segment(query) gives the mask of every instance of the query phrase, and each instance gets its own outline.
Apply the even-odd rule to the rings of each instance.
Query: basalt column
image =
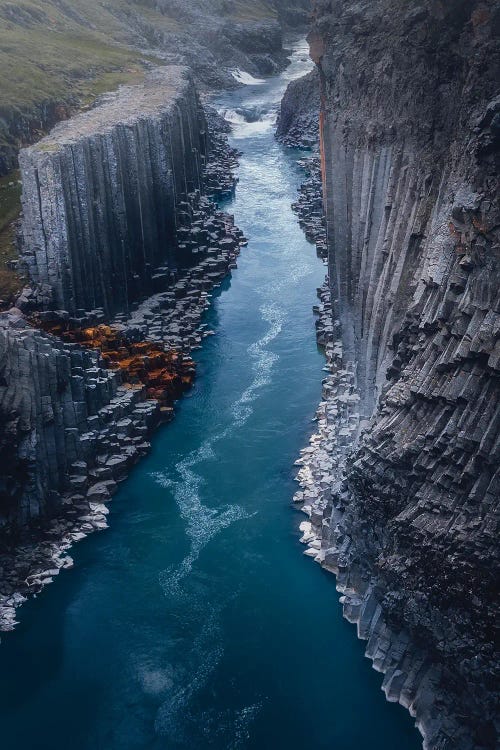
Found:
[[[499,571],[496,540],[500,486],[500,388],[500,211],[498,206],[500,121],[498,30],[500,15],[497,3],[461,0],[451,4],[428,0],[412,7],[383,0],[358,3],[317,0],[311,47],[321,75],[323,175],[334,317],[341,322],[344,364],[354,374],[362,416],[371,422],[354,446],[342,477],[337,477],[320,528],[324,564],[338,574],[347,615],[356,622],[377,668],[386,673],[384,686],[390,700],[399,700],[416,714],[428,748],[495,748],[495,681],[499,675],[494,643],[497,617],[493,598]]]
[[[183,196],[201,187],[201,172],[206,150],[205,122],[194,86],[185,68],[170,67],[153,71],[142,86],[126,87],[96,108],[58,126],[38,144],[21,152],[20,159],[23,181],[23,256],[31,281],[52,293],[48,307],[65,310],[73,315],[79,310],[103,309],[106,315],[125,310],[134,302],[154,291],[154,275],[175,269],[180,260],[176,255],[176,205]]]

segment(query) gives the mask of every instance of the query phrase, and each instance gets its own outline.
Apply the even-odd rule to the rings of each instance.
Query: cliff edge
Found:
[[[207,149],[205,119],[192,81],[186,68],[171,66],[150,72],[142,86],[123,87],[100,106],[60,124],[47,137],[19,154],[23,186],[22,259],[32,284],[51,288],[48,309],[62,309],[73,315],[79,310],[103,309],[106,315],[127,310],[134,301],[153,293],[159,276],[184,263],[177,250],[176,235],[176,207],[182,196],[201,188],[201,172]]]
[[[331,429],[339,413],[345,416],[343,438],[352,448],[347,458],[338,454],[331,483],[309,510],[320,548],[316,559],[337,574],[346,616],[356,623],[377,669],[385,673],[384,688],[389,700],[399,700],[415,714],[427,748],[495,748],[498,675],[496,585],[499,575],[497,546],[500,442],[499,386],[500,366],[500,208],[498,203],[500,130],[499,61],[500,10],[497,3],[463,0],[449,5],[434,0],[396,7],[392,1],[344,2],[317,0],[310,43],[322,79],[321,147],[332,304],[330,337],[340,324],[342,369],[326,392],[323,424]],[[346,413],[355,406],[356,414],[351,424]]]

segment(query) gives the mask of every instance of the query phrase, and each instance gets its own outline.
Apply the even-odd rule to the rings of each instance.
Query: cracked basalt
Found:
[[[176,246],[177,204],[182,196],[201,188],[201,174],[207,150],[206,126],[194,85],[186,68],[170,67],[151,72],[144,85],[124,87],[100,106],[58,125],[51,134],[19,155],[23,185],[22,260],[32,283],[50,289],[49,309],[67,310],[72,316],[79,310],[103,309],[107,316],[129,308],[131,304],[155,291],[155,280],[164,268],[175,269],[183,259]]]
[[[310,48],[320,72],[322,90],[321,151],[332,311],[324,310],[323,342],[339,341],[336,356],[329,352],[329,375],[319,415],[319,430],[302,459],[300,478],[311,526],[303,526],[304,542],[312,542],[311,555],[336,574],[346,617],[357,624],[359,637],[368,640],[367,654],[384,676],[385,695],[409,709],[423,735],[425,748],[494,748],[497,742],[498,656],[495,647],[498,616],[495,594],[498,579],[499,417],[500,278],[498,189],[499,185],[498,94],[498,10],[493,2],[461,2],[448,6],[429,0],[407,11],[388,2],[339,3],[317,0]]]
[[[31,286],[23,291],[16,308],[0,316],[0,417],[3,427],[0,448],[0,529],[2,536],[0,563],[0,629],[9,630],[16,624],[15,610],[31,594],[37,594],[61,569],[72,566],[67,549],[90,532],[106,528],[106,505],[135,461],[148,451],[150,434],[160,422],[172,419],[174,402],[193,381],[195,367],[190,355],[211,332],[201,320],[210,303],[211,292],[236,265],[236,259],[245,240],[231,216],[219,210],[210,196],[224,196],[234,188],[237,154],[228,146],[217,119],[209,113],[209,130],[191,81],[183,69],[155,73],[145,87],[128,88],[97,111],[61,126],[37,148],[26,154],[24,249],[29,262],[41,252],[43,260],[52,257],[52,265],[30,266]],[[145,270],[146,286],[132,295],[105,266],[104,259],[112,264],[116,235],[100,233],[96,216],[111,230],[120,218],[123,246],[139,265],[144,261],[145,242],[137,243],[137,214],[132,210],[114,213],[120,199],[106,200],[112,194],[123,194],[123,177],[130,165],[129,152],[115,151],[125,162],[103,180],[99,159],[103,137],[112,141],[123,130],[134,143],[135,162],[142,170],[128,175],[133,207],[141,206],[143,226],[170,220],[172,233],[159,248],[150,247],[164,262]],[[79,196],[94,196],[93,208],[74,200],[72,182],[40,181],[36,174],[41,163],[47,176],[51,164],[65,163],[68,149],[86,155],[86,171],[79,176]],[[91,247],[80,241],[69,244],[67,225],[72,222],[73,239],[94,231]],[[152,162],[157,157],[165,192],[158,191]],[[162,160],[162,149],[177,138],[172,160]],[[154,138],[144,139],[142,133],[163,134],[154,154]],[[131,269],[122,256],[118,265],[125,276]],[[31,243],[43,237],[44,251]],[[68,271],[63,285],[57,268]],[[97,295],[104,288],[112,304]],[[62,213],[48,209],[57,205],[66,207]],[[141,199],[152,189],[153,202]],[[92,265],[92,277],[83,274]],[[81,287],[87,296],[77,297]],[[103,256],[95,263],[96,251]]]

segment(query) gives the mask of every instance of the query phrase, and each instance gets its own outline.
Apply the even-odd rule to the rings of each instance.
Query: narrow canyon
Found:
[[[9,41],[0,63],[6,82],[0,113],[0,632],[0,737],[7,750],[218,748],[369,748],[373,750],[494,750],[498,745],[498,503],[500,496],[500,202],[500,9],[494,0],[357,1],[116,0],[87,9],[57,4],[0,2]],[[26,40],[53,44],[53,61],[19,63]],[[7,85],[9,65],[34,83],[46,75],[50,96]],[[75,62],[67,58],[67,40],[73,40]],[[18,180],[22,189],[20,212],[15,207]],[[9,260],[1,267],[7,230]]]

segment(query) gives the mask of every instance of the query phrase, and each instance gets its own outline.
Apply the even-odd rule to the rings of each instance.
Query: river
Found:
[[[21,610],[18,629],[4,637],[0,649],[0,747],[4,750],[204,750],[301,750],[307,747],[332,750],[416,750],[422,745],[407,711],[384,700],[380,676],[373,671],[352,626],[342,619],[334,578],[304,556],[297,528],[303,517],[292,509],[294,461],[314,427],[312,419],[321,396],[324,359],[315,342],[312,308],[326,269],[306,241],[290,208],[302,176],[296,160],[302,155],[285,150],[273,138],[276,107],[289,79],[309,69],[305,45],[296,45],[292,65],[284,74],[262,82],[254,81],[217,101],[235,124],[232,142],[242,153],[236,197],[227,207],[250,240],[239,259],[239,267],[215,295],[206,320],[215,333],[197,354],[198,376],[192,392],[178,404],[176,420],[155,433],[152,453],[135,468],[110,505],[110,530],[86,539],[72,551],[76,566]]]

